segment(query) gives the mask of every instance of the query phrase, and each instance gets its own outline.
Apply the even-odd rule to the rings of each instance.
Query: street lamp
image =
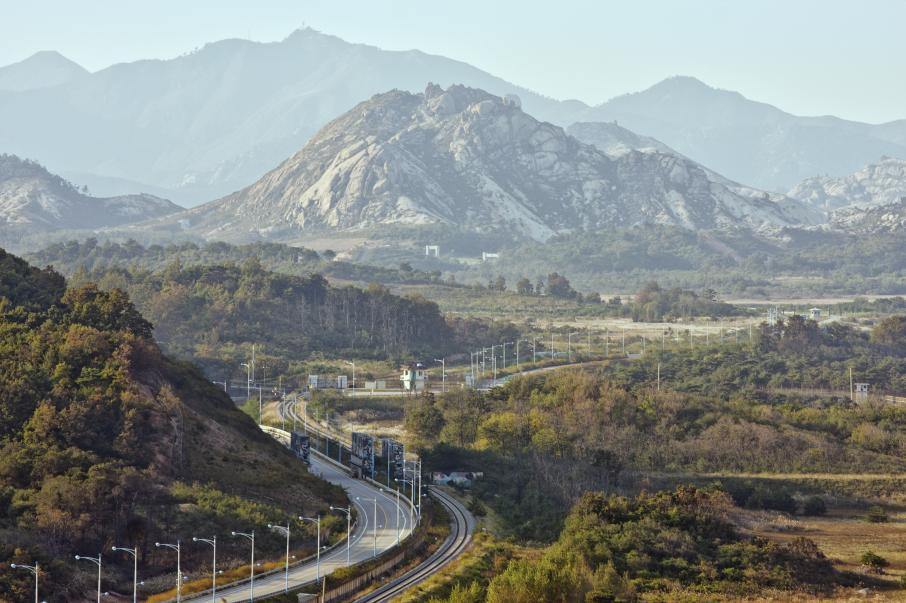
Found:
[[[98,569],[97,594],[97,603],[100,603],[101,599],[101,584],[102,562],[102,555],[99,553],[97,558],[75,555],[75,560],[84,560],[89,561],[97,565]]]
[[[396,490],[396,525],[397,539],[396,543],[398,547],[400,543],[400,496],[399,489],[397,486]],[[381,493],[387,492],[387,490],[380,488]]]
[[[250,398],[251,371],[251,365],[247,363],[241,363],[240,367],[241,366],[247,368],[247,396],[246,400],[248,401]]]
[[[568,363],[571,362],[571,340],[572,336],[578,335],[582,334],[579,332],[572,332],[568,334]]]
[[[216,566],[216,560],[217,540],[216,535],[211,538],[213,539],[208,539],[193,537],[193,542],[200,542],[208,544],[213,547],[212,576],[212,603],[216,603],[216,577],[217,573]]]
[[[395,479],[395,481],[404,485],[404,491],[405,489],[405,485],[409,485],[411,487],[410,510],[410,526],[414,527],[415,522],[414,517],[415,510],[414,505],[415,484],[414,480],[408,480],[404,478]]]
[[[440,359],[433,359],[437,363],[442,363],[442,392],[446,394],[445,375],[446,377],[445,366],[445,358]]]
[[[181,602],[181,585],[182,581],[181,564],[181,545],[179,540],[177,540],[176,544],[172,544],[155,542],[155,546],[159,548],[164,547],[169,548],[176,551],[177,555],[177,603]]]
[[[506,367],[506,346],[508,345],[513,346],[516,344],[513,342],[506,342],[502,344],[502,361],[503,367],[502,367],[505,371]]]
[[[250,533],[245,533],[232,531],[231,534],[234,537],[243,537],[247,539],[251,542],[251,551],[250,574],[250,582],[249,601],[254,602],[254,564],[255,542],[255,534],[253,529]]]
[[[353,391],[352,394],[354,398],[356,394],[356,380],[355,361],[346,361],[346,364],[352,366],[352,387]]]
[[[351,565],[350,564],[350,545],[351,523],[351,508],[346,508],[330,506],[330,511],[339,511],[345,513],[347,518],[347,545],[346,549],[347,555],[347,566]]]
[[[285,533],[286,537],[286,550],[285,573],[285,592],[288,592],[289,564],[290,536],[290,524],[288,520],[286,527],[276,525],[268,524],[268,528],[281,533]]]
[[[133,587],[133,603],[137,603],[137,548],[130,548],[113,546],[112,549],[114,551],[122,551],[127,553],[133,556],[134,564]]]
[[[320,553],[321,547],[320,543],[321,527],[320,517],[319,515],[314,518],[299,516],[299,521],[310,521],[316,524],[317,534],[317,549],[316,553],[317,563],[317,580],[320,581],[321,574],[320,573]]]
[[[373,526],[372,530],[373,534],[373,557],[376,557],[377,535],[377,498],[365,498],[356,496],[356,500],[363,501],[368,501],[373,502],[374,506],[373,517]]]
[[[35,580],[35,584],[34,597],[35,603],[39,603],[39,565],[36,561],[33,566],[22,564],[11,563],[10,566],[13,569],[23,569],[29,571],[34,574]]]

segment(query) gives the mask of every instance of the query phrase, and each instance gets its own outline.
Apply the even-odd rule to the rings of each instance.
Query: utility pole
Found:
[[[317,551],[316,555],[317,563],[317,580],[321,581],[320,580],[321,576],[320,567],[320,553],[321,549],[320,540],[321,531],[320,526],[320,515],[318,515],[314,518],[299,516],[299,519],[303,521],[310,521],[316,524],[317,534]]]
[[[355,363],[353,360],[352,362],[346,361],[346,364],[352,366],[352,389],[353,391],[352,396],[355,397],[356,393],[356,372]]]
[[[216,603],[216,575],[217,577],[216,563],[217,539],[215,534],[212,539],[208,539],[193,537],[193,542],[203,542],[213,547],[212,576],[212,603]]]
[[[661,364],[659,361],[657,364],[657,391],[660,391],[660,382]]]
[[[290,548],[290,523],[288,520],[286,527],[276,525],[268,524],[269,529],[285,534],[286,538],[285,574],[285,584],[284,593],[288,592],[289,564],[290,554],[289,556]]]
[[[247,396],[246,401],[250,400],[251,373],[251,364],[247,363],[242,363],[241,366],[247,368]]]
[[[101,603],[101,598],[102,594],[101,589],[102,565],[102,555],[100,552],[96,558],[77,555],[74,556],[75,560],[84,560],[89,561],[93,563],[98,566],[97,589],[97,603]]]
[[[177,595],[176,599],[177,603],[180,603],[181,599],[182,571],[181,573],[181,544],[178,539],[175,544],[169,544],[156,542],[155,546],[159,548],[164,547],[169,548],[176,551],[177,555]]]
[[[254,563],[255,555],[255,533],[253,529],[250,533],[234,532],[236,531],[231,532],[232,536],[236,537],[237,536],[245,538],[251,542],[250,578],[249,599],[250,603],[254,602],[254,577],[255,561]]]
[[[112,551],[121,551],[125,552],[129,554],[133,557],[134,563],[133,586],[133,603],[137,603],[137,547],[131,548],[112,546]]]
[[[446,378],[445,363],[445,358],[440,359],[433,359],[438,363],[442,363],[442,392],[446,394],[445,376]]]
[[[24,569],[31,572],[35,576],[34,599],[35,603],[39,603],[39,565],[36,561],[33,566],[21,564],[11,563],[10,566],[13,569]],[[75,559],[79,559],[78,555]]]
[[[852,367],[849,367],[849,371],[850,393],[850,397],[851,401],[854,401],[854,393],[853,376]]]

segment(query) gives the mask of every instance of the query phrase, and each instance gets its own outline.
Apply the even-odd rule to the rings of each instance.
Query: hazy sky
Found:
[[[510,81],[556,98],[577,98],[594,105],[621,93],[637,91],[673,74],[692,75],[716,87],[731,89],[799,115],[833,114],[846,118],[874,122],[906,118],[906,0],[622,0],[560,0],[552,1],[502,0],[430,2],[423,0],[145,0],[30,0],[23,2],[0,0],[0,65],[18,61],[39,50],[55,49],[91,70],[143,58],[170,58],[219,38],[238,37],[262,41],[278,41],[303,24],[357,43],[362,42],[389,49],[417,49],[465,61]]]

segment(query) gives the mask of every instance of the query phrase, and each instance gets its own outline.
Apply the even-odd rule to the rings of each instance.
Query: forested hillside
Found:
[[[273,358],[271,374],[293,372],[291,363],[304,360],[316,352],[335,357],[360,357],[391,358],[446,350],[452,343],[451,332],[435,304],[419,297],[401,297],[393,295],[382,285],[373,285],[364,290],[353,286],[331,287],[322,275],[294,276],[267,271],[255,257],[241,264],[182,266],[178,259],[159,272],[118,268],[90,273],[80,271],[73,275],[73,282],[97,282],[102,289],[119,288],[127,292],[154,325],[156,336],[167,349],[196,362],[211,375],[220,378],[239,377],[239,365],[250,357],[253,343]]]
[[[38,561],[42,568],[42,591],[51,600],[71,600],[91,588],[89,578],[74,569],[71,556],[109,550],[112,544],[138,546],[146,576],[158,572],[165,560],[153,551],[154,541],[234,529],[251,521],[283,520],[286,513],[317,509],[343,499],[342,493],[308,474],[299,462],[261,431],[193,367],[164,357],[151,337],[152,327],[120,289],[102,290],[91,284],[66,289],[62,277],[49,270],[39,270],[0,250],[0,442],[0,563]],[[27,600],[30,578],[19,573],[0,573],[0,600]],[[126,590],[126,560],[105,558],[106,585]],[[262,536],[262,550],[280,551],[280,537]],[[234,556],[230,543],[220,553],[227,562]],[[203,552],[186,551],[184,564]]]

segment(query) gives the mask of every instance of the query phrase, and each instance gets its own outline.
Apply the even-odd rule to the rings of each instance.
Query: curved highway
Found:
[[[451,517],[451,532],[445,541],[429,558],[413,569],[373,591],[356,600],[356,603],[381,603],[388,602],[435,574],[465,551],[471,541],[475,526],[474,517],[460,502],[438,488],[431,486],[429,491],[447,510]]]
[[[377,487],[365,481],[351,478],[345,469],[333,462],[326,460],[316,452],[311,453],[311,471],[328,481],[344,488],[351,502],[355,507],[358,520],[350,538],[349,560],[352,565],[371,559],[374,553],[378,554],[394,546],[411,532],[413,525],[409,501],[401,497],[398,508],[396,492],[382,491]],[[259,598],[284,592],[285,574],[281,571],[255,579],[254,598]],[[321,556],[320,575],[325,576],[337,569],[347,566],[347,551],[344,541]],[[290,568],[289,588],[293,589],[317,580],[318,571],[316,560]],[[230,586],[218,587],[217,601],[237,602],[250,600],[250,588],[248,582]],[[210,600],[210,591],[184,598],[184,602]],[[371,499],[377,499],[377,528],[375,532],[375,504]],[[286,438],[276,430],[273,434],[281,440]],[[254,526],[258,530],[265,530],[266,526]],[[221,542],[230,537],[221,534]],[[344,513],[336,513],[341,519]]]

